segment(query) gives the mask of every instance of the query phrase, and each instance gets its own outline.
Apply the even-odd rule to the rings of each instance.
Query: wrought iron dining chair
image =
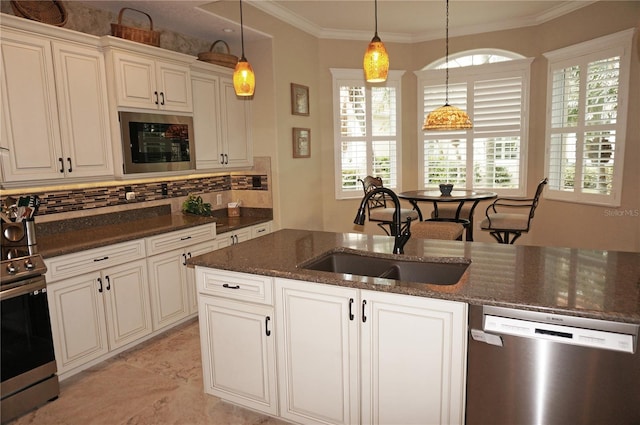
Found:
[[[387,206],[387,197],[383,192],[370,197],[367,203],[367,212],[368,220],[372,222],[376,222],[379,227],[388,235],[393,235],[393,216],[396,208]],[[383,187],[382,179],[379,177],[368,176],[363,179],[357,179],[362,183],[363,189],[365,195],[376,188]],[[413,221],[418,220],[418,213],[416,210],[407,208],[400,208],[401,222],[406,223],[409,218]]]
[[[486,216],[481,223],[481,229],[489,231],[492,236],[500,243],[505,244],[513,244],[522,234],[529,231],[533,217],[543,190],[549,179],[545,178],[538,184],[535,194],[533,198],[498,198],[486,208]],[[513,211],[521,211],[524,213],[517,213]]]

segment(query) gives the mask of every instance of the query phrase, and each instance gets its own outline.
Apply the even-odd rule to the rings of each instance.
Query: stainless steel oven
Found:
[[[59,387],[49,311],[45,277],[46,267],[42,258],[37,252],[32,221],[2,223],[2,254],[0,274],[0,360],[1,364],[0,403],[0,415],[3,423],[13,419],[50,400],[57,398],[59,391]]]
[[[125,173],[139,173],[177,171],[195,169],[195,152],[193,132],[193,119],[189,116],[128,112],[120,112],[119,116],[123,146],[124,168]]]

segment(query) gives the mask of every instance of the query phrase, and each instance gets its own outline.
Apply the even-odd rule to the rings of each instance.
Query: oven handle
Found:
[[[30,293],[37,291],[42,290],[46,288],[46,282],[44,276],[38,276],[33,278],[27,279],[25,283],[19,286],[4,290],[0,291],[0,300],[6,300]]]

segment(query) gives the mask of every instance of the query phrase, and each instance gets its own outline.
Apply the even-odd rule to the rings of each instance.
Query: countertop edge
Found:
[[[270,217],[210,217],[196,216],[180,213],[174,213],[154,218],[141,220],[133,220],[126,223],[112,224],[74,231],[67,231],[40,237],[37,242],[39,254],[46,259],[116,244],[145,238],[171,232],[214,223],[216,224],[216,236],[243,228],[271,221]]]
[[[312,248],[303,256],[294,248],[285,249],[285,254],[274,254],[272,258],[256,261],[255,250],[277,251],[276,247],[268,245],[288,241],[291,246],[295,237],[300,241],[315,234],[322,235],[329,241],[342,239],[334,235],[348,235],[328,232],[297,231],[290,228],[276,232],[298,232],[288,236],[280,236],[271,234],[272,238],[262,241],[259,246],[251,241],[190,259],[187,263],[192,267],[201,267],[332,285],[462,302],[473,305],[488,305],[549,313],[636,324],[640,324],[640,309],[626,304],[616,310],[603,311],[609,307],[603,306],[601,310],[585,308],[581,305],[562,305],[547,293],[526,295],[517,292],[523,289],[517,285],[526,286],[537,281],[539,285],[547,284],[543,275],[530,278],[517,277],[520,281],[509,285],[509,291],[502,293],[490,289],[478,288],[484,282],[474,282],[473,273],[454,285],[445,286],[395,281],[384,279],[298,269],[297,265],[331,248],[328,244],[319,243],[320,239],[312,241],[318,246]],[[481,244],[476,242],[426,241],[424,246],[437,251],[432,246],[438,247],[441,243],[444,252],[451,246],[461,247],[461,250],[481,248],[486,251],[499,250],[513,250],[517,253],[544,252],[544,247],[511,246],[501,247],[494,244]],[[640,268],[636,267],[631,272],[637,274]],[[378,240],[376,235],[368,240]],[[290,256],[296,260],[284,259]],[[472,253],[471,257],[473,267],[474,258]],[[383,242],[385,237],[379,237]],[[634,257],[639,254],[631,253]]]

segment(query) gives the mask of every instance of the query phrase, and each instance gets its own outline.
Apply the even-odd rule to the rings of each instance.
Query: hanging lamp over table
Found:
[[[449,0],[446,0],[446,31],[445,44],[446,48],[445,65],[445,104],[428,114],[425,118],[423,127],[423,131],[430,130],[453,130],[470,129],[473,125],[466,112],[456,107],[449,104],[448,92],[449,72]]]

